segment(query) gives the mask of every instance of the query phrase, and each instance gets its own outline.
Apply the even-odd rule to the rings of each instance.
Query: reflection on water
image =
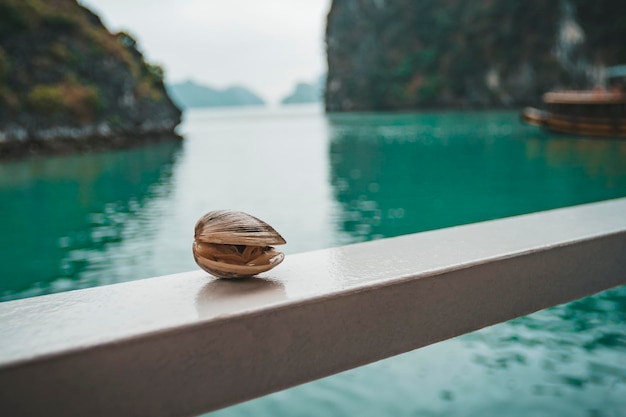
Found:
[[[131,241],[139,235],[153,235],[155,230],[144,227],[146,217],[158,215],[157,200],[162,199],[171,192],[171,169],[180,148],[180,142],[165,142],[145,148],[87,155],[43,158],[4,164],[0,164],[0,228],[3,232],[0,238],[0,262],[3,266],[0,299],[13,299],[18,292],[20,297],[98,285],[132,279],[128,276],[110,274],[110,266],[115,260],[105,255],[106,250],[125,241]],[[132,258],[140,255],[127,253],[126,261],[133,263]]]
[[[331,179],[335,195],[342,208],[340,221],[343,229],[358,241],[398,235],[602,200],[626,195],[626,141],[619,141],[550,137],[528,138],[519,134],[528,129],[518,124],[511,113],[480,113],[469,116],[456,113],[441,114],[394,114],[372,115],[366,118],[361,115],[334,115],[330,117],[331,129]]]

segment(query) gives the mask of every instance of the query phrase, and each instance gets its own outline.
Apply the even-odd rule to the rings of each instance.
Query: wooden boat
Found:
[[[596,91],[572,91],[568,92],[551,92],[544,95],[543,100],[546,105],[546,110],[540,110],[533,108],[524,108],[522,115],[522,119],[529,124],[541,126],[553,131],[582,135],[614,137],[626,137],[626,95],[622,92]]]

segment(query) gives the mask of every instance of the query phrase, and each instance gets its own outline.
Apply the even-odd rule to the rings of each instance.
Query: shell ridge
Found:
[[[253,216],[242,212],[219,210],[207,214],[198,221],[195,228],[195,238],[200,241],[218,243],[262,245],[282,244],[286,243],[284,239],[275,229],[265,222]]]

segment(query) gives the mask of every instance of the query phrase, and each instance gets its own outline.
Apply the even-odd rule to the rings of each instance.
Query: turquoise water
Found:
[[[181,143],[161,144],[138,149],[81,156],[47,158],[0,164],[0,301],[196,269],[189,251],[194,223],[204,212],[222,207],[250,211],[276,227],[287,238],[286,254],[626,196],[626,141],[556,136],[519,123],[516,112],[324,115],[316,106],[298,106],[282,109],[201,110],[187,113],[181,129],[186,139]],[[619,416],[626,408],[626,288],[622,287],[360,368],[215,412],[217,416],[406,416]]]

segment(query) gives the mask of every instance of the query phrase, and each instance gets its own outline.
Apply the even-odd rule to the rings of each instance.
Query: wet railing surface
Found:
[[[54,415],[76,416],[93,415],[140,416],[195,415],[369,363],[626,283],[626,199],[620,199],[289,256],[282,265],[262,276],[243,280],[217,280],[200,271],[178,274],[89,289],[0,303],[0,414],[15,416]]]

